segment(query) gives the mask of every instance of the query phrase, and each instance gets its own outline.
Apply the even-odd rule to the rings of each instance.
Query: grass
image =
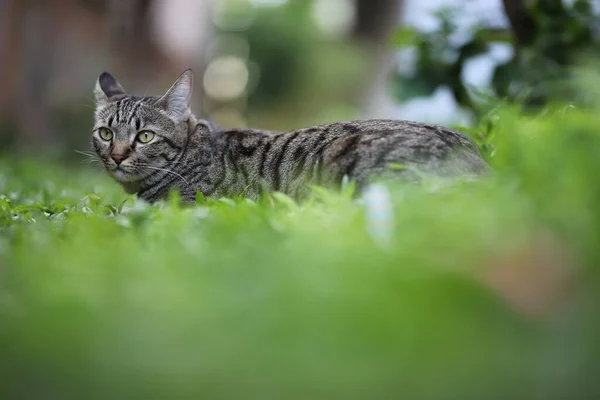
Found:
[[[386,244],[370,234],[373,222],[364,206],[343,194],[321,192],[305,205],[277,195],[256,204],[242,200],[201,201],[195,208],[179,208],[174,201],[153,207],[137,203],[101,173],[79,168],[75,170],[30,160],[3,161],[0,178],[0,399],[90,399],[309,398],[506,399],[591,398],[600,393],[599,299],[600,223],[600,112],[571,108],[527,118],[510,109],[496,109],[491,162],[497,172],[484,180],[446,185],[433,181],[421,187],[391,185],[393,218]]]

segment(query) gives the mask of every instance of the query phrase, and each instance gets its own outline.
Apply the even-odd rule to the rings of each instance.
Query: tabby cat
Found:
[[[96,106],[92,145],[107,171],[127,191],[150,203],[166,198],[171,190],[178,190],[184,203],[194,202],[197,191],[207,198],[243,196],[254,200],[266,191],[279,191],[299,200],[306,198],[312,184],[338,188],[345,177],[356,182],[358,193],[373,178],[399,178],[418,181],[423,172],[444,177],[477,176],[489,169],[476,145],[461,133],[439,126],[408,121],[372,120],[333,123],[286,132],[277,132],[248,129],[225,129],[209,121],[196,119],[189,108],[194,76],[191,70],[186,70],[162,97],[140,97],[127,94],[114,77],[105,72],[99,76],[95,88]]]

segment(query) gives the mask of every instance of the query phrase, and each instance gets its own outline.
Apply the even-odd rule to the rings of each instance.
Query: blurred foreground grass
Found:
[[[254,204],[244,201],[210,201],[186,210],[171,204],[150,207],[137,204],[100,172],[60,167],[33,161],[1,162],[0,182],[0,399],[184,399],[225,398],[243,399],[386,398],[425,399],[593,398],[600,394],[600,323],[599,302],[600,216],[600,109],[559,108],[540,117],[520,117],[514,110],[496,109],[493,142],[495,175],[481,181],[444,186],[436,182],[420,187],[392,186],[395,217],[391,246],[382,249],[367,233],[364,207],[343,195],[321,194],[304,206],[276,197]]]

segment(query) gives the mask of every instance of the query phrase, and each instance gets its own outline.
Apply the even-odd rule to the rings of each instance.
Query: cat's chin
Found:
[[[115,169],[109,171],[111,176],[121,185],[128,194],[133,194],[137,193],[140,189],[140,182],[138,178],[121,169]]]
[[[130,173],[121,169],[114,169],[110,171],[110,173],[113,177],[117,181],[122,184],[131,183],[138,181],[140,179],[136,176],[134,176]]]

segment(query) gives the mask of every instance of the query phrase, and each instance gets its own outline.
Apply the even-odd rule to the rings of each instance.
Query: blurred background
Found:
[[[403,398],[518,399],[600,399],[600,269],[600,139],[600,63],[600,0],[0,0],[0,399],[345,398],[394,398],[387,393],[402,393]],[[195,69],[194,113],[228,127],[289,129],[344,119],[380,117],[430,121],[459,128],[476,139],[498,174],[479,185],[400,187],[393,194],[393,240],[389,249],[379,249],[368,234],[369,215],[348,197],[323,195],[305,207],[278,196],[260,204],[208,201],[191,208],[130,206],[122,189],[105,174],[91,174],[78,150],[89,150],[96,78],[108,70],[133,94],[162,94],[187,67]],[[590,64],[597,75],[572,79]],[[71,169],[40,159],[72,163]]]
[[[197,116],[212,119],[227,127],[250,127],[281,130],[345,119],[381,117],[408,119],[467,126],[480,121],[490,98],[524,102],[533,107],[541,106],[548,97],[572,96],[560,83],[582,59],[598,53],[600,0],[542,0],[526,2],[518,0],[0,0],[0,151],[4,153],[67,154],[66,161],[77,158],[73,149],[87,149],[94,105],[92,90],[98,75],[105,70],[112,72],[128,91],[138,94],[159,94],[166,90],[184,69],[193,68],[196,75],[193,108]]]

